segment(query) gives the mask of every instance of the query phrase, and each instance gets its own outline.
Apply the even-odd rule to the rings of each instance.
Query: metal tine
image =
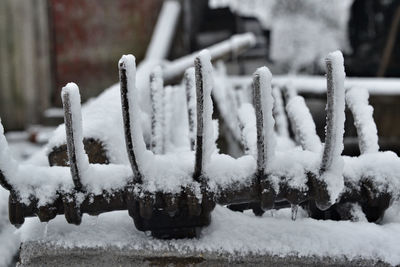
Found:
[[[197,133],[196,142],[195,163],[195,167],[193,176],[194,180],[200,182],[201,178],[203,178],[204,170],[210,159],[213,148],[211,144],[212,140],[214,140],[213,132],[212,113],[213,109],[211,96],[211,92],[213,85],[211,58],[210,54],[208,50],[204,50],[199,53],[194,62],[195,68],[196,94],[197,108]]]
[[[251,155],[257,158],[256,144],[252,143],[256,139],[253,133],[257,134],[256,133],[256,118],[254,108],[251,104],[245,103],[238,109],[238,115],[239,129],[241,134],[241,138],[240,140],[243,147],[246,155]]]
[[[266,177],[268,174],[268,169],[275,152],[274,119],[272,115],[273,105],[273,101],[271,85],[272,75],[267,67],[261,67],[253,74],[254,98],[254,104],[256,117],[257,137],[257,176],[261,189],[261,208],[264,210],[270,209],[274,207],[274,202],[276,194],[272,185]]]
[[[150,95],[152,112],[151,125],[151,149],[154,154],[165,154],[165,147],[163,135],[164,115],[164,104],[163,106],[164,92],[162,70],[160,66],[157,66],[150,74]]]
[[[64,113],[65,128],[66,130],[67,147],[70,169],[75,189],[78,192],[83,190],[82,175],[88,169],[89,165],[88,157],[84,149],[83,140],[82,119],[80,94],[78,86],[74,83],[68,83],[61,91]]]
[[[144,143],[142,131],[140,123],[140,111],[138,101],[138,97],[139,97],[136,86],[136,68],[135,57],[132,55],[123,55],[119,62],[119,72],[121,96],[123,121],[124,123],[124,130],[126,145],[128,156],[134,176],[132,183],[142,184],[143,173],[140,168],[140,158],[144,153],[146,149],[145,143]]]
[[[298,95],[292,95],[286,105],[286,109],[294,136],[297,143],[299,143],[304,150],[306,150],[318,153],[321,151],[322,146],[321,141],[319,137],[316,132],[316,128],[315,123],[303,97]]]
[[[368,100],[369,96],[368,90],[364,88],[353,87],[346,91],[346,102],[353,116],[358,138],[360,153],[362,154],[371,153],[375,153],[379,151],[378,137],[378,133],[377,128],[375,122],[373,118],[373,107],[369,104]]]
[[[344,82],[345,76],[343,56],[341,52],[337,51],[328,55],[326,59],[327,79],[327,110],[326,131],[325,144],[319,173],[320,177],[315,189],[316,191],[315,200],[318,208],[324,210],[330,207],[333,203],[336,196],[332,196],[327,184],[329,184],[338,187],[344,184],[343,177],[343,159],[340,157],[344,146],[343,142],[345,115],[345,95]]]
[[[163,129],[163,140],[165,151],[165,152],[169,152],[169,150],[173,147],[171,147],[173,140],[172,130],[174,126],[173,116],[175,107],[175,103],[174,102],[176,94],[176,89],[178,89],[174,86],[169,85],[164,88],[163,108],[164,112]]]
[[[293,86],[291,82],[289,82],[283,86],[282,89],[284,99],[286,104],[294,97],[298,95],[297,92],[296,88]]]
[[[12,157],[9,151],[8,143],[4,135],[4,129],[0,118],[0,185],[7,190],[11,192],[15,192],[15,190],[11,184],[9,180],[12,175],[12,172],[16,172],[18,168],[18,164]]]
[[[196,119],[196,90],[195,71],[194,67],[190,67],[192,68],[187,69],[184,75],[184,83],[186,91],[187,108],[188,116],[189,135],[190,147],[191,151],[194,151],[195,147],[196,135],[197,122]]]
[[[274,99],[274,103],[273,114],[275,121],[275,129],[279,136],[285,137],[289,137],[288,124],[288,120],[285,111],[281,89],[276,86],[272,88],[272,94]]]

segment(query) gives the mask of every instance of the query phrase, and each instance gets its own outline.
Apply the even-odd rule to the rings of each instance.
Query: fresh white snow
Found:
[[[368,104],[368,100],[369,96],[368,91],[362,88],[355,87],[346,91],[346,102],[351,111],[353,115],[355,125],[357,129],[357,133],[359,142],[360,151],[362,154],[367,153],[371,153],[378,152],[379,148],[378,141],[378,134],[376,125],[373,118],[373,107]]]
[[[263,128],[264,142],[265,164],[265,171],[268,173],[270,170],[270,165],[274,157],[276,144],[274,127],[275,125],[275,121],[273,115],[273,110],[274,102],[272,94],[272,89],[271,85],[272,75],[267,67],[260,67],[255,73],[255,75],[258,75],[260,80],[260,89],[261,105],[263,116]]]
[[[200,239],[164,240],[155,239],[135,229],[131,219],[126,211],[120,211],[103,214],[97,217],[91,217],[84,215],[82,223],[79,227],[67,224],[63,216],[59,216],[47,225],[39,222],[37,218],[28,219],[19,231],[23,242],[31,241],[44,242],[53,246],[69,248],[77,247],[82,248],[114,247],[122,249],[144,249],[162,253],[164,251],[194,252],[198,253],[209,252],[227,254],[231,257],[238,257],[248,255],[276,255],[282,257],[289,255],[302,257],[311,256],[328,257],[353,260],[361,259],[376,260],[381,260],[393,265],[400,264],[400,248],[398,244],[400,236],[400,223],[394,215],[399,212],[393,209],[383,225],[364,222],[334,221],[316,220],[304,217],[304,213],[300,208],[297,221],[292,221],[290,209],[275,211],[273,217],[267,212],[261,217],[254,216],[251,212],[241,213],[232,211],[218,205],[212,214],[212,221],[210,226],[203,230]]]
[[[320,152],[322,148],[320,139],[316,133],[316,129],[314,121],[309,110],[306,105],[304,98],[300,96],[295,96],[290,99],[286,106],[286,109],[295,135],[297,140],[303,149],[315,152]]]

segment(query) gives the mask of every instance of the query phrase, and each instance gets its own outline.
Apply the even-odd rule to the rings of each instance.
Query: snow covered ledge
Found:
[[[21,258],[20,266],[117,266],[135,266],[179,264],[206,266],[237,265],[244,266],[297,266],[301,265],[314,266],[336,266],[340,265],[363,266],[387,266],[400,264],[400,249],[398,245],[400,234],[400,210],[398,205],[388,210],[382,226],[362,221],[356,222],[342,221],[338,222],[317,220],[306,218],[305,212],[299,209],[298,219],[294,221],[290,220],[291,213],[290,208],[266,214],[262,217],[257,217],[250,213],[234,212],[218,205],[212,215],[212,224],[204,229],[199,239],[168,240],[154,239],[135,229],[127,212],[121,211],[102,214],[98,218],[84,215],[82,223],[79,227],[67,224],[61,215],[47,224],[39,222],[38,218],[29,218],[19,231],[22,237]]]

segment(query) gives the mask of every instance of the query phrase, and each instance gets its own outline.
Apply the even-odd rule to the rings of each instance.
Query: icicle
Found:
[[[10,179],[15,175],[18,170],[18,163],[12,158],[7,141],[4,135],[4,129],[0,118],[0,185],[9,191],[14,191],[9,179]]]
[[[289,137],[288,124],[283,102],[282,95],[281,91],[279,87],[274,87],[272,90],[272,94],[274,99],[273,116],[275,120],[275,125],[276,131],[280,136],[285,137]]]
[[[351,111],[353,115],[354,120],[354,124],[357,130],[359,145],[360,150],[361,154],[378,152],[379,150],[377,128],[373,118],[373,107],[369,105],[368,101],[369,95],[368,91],[363,88],[351,88],[346,93],[346,100],[347,104]]]
[[[258,166],[258,170],[263,169],[268,173],[268,167],[272,161],[275,151],[276,140],[275,139],[274,126],[275,122],[272,114],[273,106],[273,101],[271,85],[272,75],[267,67],[262,67],[256,71],[253,78],[254,82],[254,96],[256,113],[257,129]]]
[[[88,157],[84,149],[83,140],[82,119],[80,94],[78,86],[74,83],[68,83],[62,90],[62,99],[64,111],[64,117],[66,133],[68,155],[71,173],[74,184],[77,191],[81,191],[83,189],[82,178],[88,170],[89,166],[89,162]]]
[[[204,50],[199,53],[194,62],[195,66],[196,86],[197,112],[197,131],[196,152],[195,169],[193,179],[198,180],[202,174],[204,174],[211,159],[211,156],[215,148],[212,117],[213,109],[213,105],[211,97],[211,92],[214,85],[212,73],[211,57],[208,50]]]
[[[161,67],[157,66],[150,75],[150,91],[152,110],[151,136],[151,150],[156,154],[163,154],[165,151],[163,135],[164,114],[164,110],[163,103],[164,93],[162,73]]]
[[[195,147],[196,133],[197,122],[196,119],[196,93],[195,74],[195,70],[192,66],[192,68],[187,69],[184,75],[184,80],[186,92],[187,105],[188,117],[189,134],[190,146],[191,150],[193,151]]]
[[[144,155],[146,148],[141,127],[141,112],[138,101],[139,99],[138,91],[136,87],[136,70],[135,57],[132,55],[123,55],[119,62],[120,80],[122,111],[124,124],[125,138],[128,155],[134,175],[134,182],[142,183],[142,179],[143,171],[140,169],[144,162]]]
[[[343,176],[343,160],[341,156],[343,149],[343,140],[345,116],[345,98],[344,83],[345,75],[343,54],[339,51],[330,53],[326,59],[327,73],[327,119],[325,145],[320,170],[320,180],[326,184],[326,189],[330,199],[319,198],[316,203],[319,208],[325,209],[332,205],[342,190],[344,185]]]
[[[299,96],[293,96],[289,101],[286,106],[286,108],[293,132],[294,132],[296,141],[300,144],[303,149],[319,153],[322,147],[320,139],[316,133],[316,129],[314,121],[308,108],[305,102],[303,97]]]

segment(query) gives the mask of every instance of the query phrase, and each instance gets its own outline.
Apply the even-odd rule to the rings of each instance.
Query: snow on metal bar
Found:
[[[295,136],[295,140],[299,143],[304,150],[308,150],[314,152],[320,152],[322,147],[320,139],[316,133],[316,127],[314,121],[308,108],[303,97],[299,96],[293,96],[289,101],[286,106],[287,113]]]
[[[14,191],[12,186],[9,180],[17,171],[18,169],[18,163],[9,155],[11,155],[9,149],[7,141],[4,135],[4,129],[0,118],[0,185],[2,186],[9,191]]]
[[[275,120],[275,128],[278,135],[285,137],[289,137],[288,124],[288,122],[283,102],[282,93],[280,89],[280,88],[275,86],[272,90],[272,93],[274,100],[273,116]]]
[[[211,157],[215,147],[214,140],[214,133],[212,117],[213,109],[213,105],[211,97],[211,93],[213,86],[213,81],[211,60],[211,56],[209,50],[202,50],[196,58],[194,63],[195,67],[196,87],[197,111],[197,135],[196,144],[195,167],[193,178],[197,181],[199,181],[200,176],[204,175],[208,164],[210,163]]]
[[[159,17],[152,36],[151,41],[147,50],[146,55],[146,60],[161,60],[166,58],[170,49],[171,44],[173,39],[181,8],[179,1],[164,1]]]
[[[379,152],[378,138],[378,134],[376,125],[373,118],[373,107],[369,105],[368,101],[369,95],[368,91],[365,88],[354,87],[346,91],[346,102],[353,115],[354,120],[354,124],[357,130],[359,146],[361,154]]]
[[[196,134],[197,123],[196,118],[196,91],[195,70],[192,66],[192,68],[187,69],[184,75],[184,83],[186,91],[187,108],[188,116],[189,136],[190,146],[191,150],[194,150],[195,146]]]
[[[261,67],[255,72],[254,77],[254,83],[255,95],[256,107],[257,121],[259,121],[262,116],[262,125],[258,123],[257,128],[261,127],[262,131],[261,133],[263,137],[258,139],[263,139],[263,155],[264,162],[263,167],[266,173],[271,163],[275,153],[275,149],[276,143],[274,129],[275,121],[273,117],[273,101],[271,83],[272,77],[271,73],[267,67]],[[262,141],[260,140],[260,146]]]
[[[327,77],[327,112],[326,133],[325,144],[320,169],[320,180],[326,184],[327,188],[326,188],[330,198],[329,202],[321,201],[317,200],[317,204],[321,209],[325,209],[335,202],[344,185],[343,176],[343,170],[344,164],[341,155],[344,146],[343,143],[344,125],[345,119],[345,95],[344,82],[345,76],[343,55],[340,51],[336,51],[329,54],[326,59]]]
[[[136,87],[136,68],[135,57],[132,55],[123,55],[119,62],[121,99],[122,105],[122,113],[123,117],[125,138],[128,155],[134,176],[134,181],[132,182],[142,183],[142,177],[143,173],[140,168],[143,164],[141,156],[143,157],[146,149],[142,133],[140,117],[141,112],[138,101],[139,99],[138,91]]]
[[[88,157],[84,149],[83,140],[82,125],[81,102],[79,90],[78,86],[74,83],[68,83],[62,90],[61,94],[63,103],[65,127],[66,131],[67,147],[70,169],[75,188],[78,191],[82,191],[83,187],[82,182],[82,176],[88,171],[89,165]]]
[[[222,58],[231,56],[233,54],[237,55],[256,44],[256,40],[254,34],[248,33],[234,35],[229,39],[211,46],[207,49],[210,54],[210,60],[215,61]],[[198,51],[186,56],[173,61],[167,65],[164,71],[164,81],[168,82],[177,78],[189,67],[193,66],[193,62],[199,53]]]
[[[151,150],[156,154],[163,154],[165,151],[165,146],[163,137],[164,113],[164,107],[163,103],[164,95],[164,89],[163,84],[162,71],[161,67],[157,66],[150,74],[150,93],[152,113],[151,122]]]

